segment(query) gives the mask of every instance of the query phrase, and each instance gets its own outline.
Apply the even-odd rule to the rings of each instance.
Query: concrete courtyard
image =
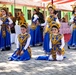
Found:
[[[0,50],[0,75],[76,75],[76,50],[72,48],[73,49],[68,49],[66,45],[65,47],[66,53],[65,54],[67,58],[62,61],[48,61],[34,60],[40,55],[44,55],[44,53],[42,49],[42,47],[32,47],[32,59],[28,61],[8,61],[8,57],[11,56],[12,52],[13,53],[15,49],[15,45],[12,45],[12,50],[11,51],[7,51],[1,52]]]

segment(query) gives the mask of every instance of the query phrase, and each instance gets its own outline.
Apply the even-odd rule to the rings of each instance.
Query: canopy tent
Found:
[[[7,4],[5,3],[15,4],[19,4],[25,6],[25,5],[34,6],[42,7],[46,7],[49,2],[51,2],[55,5],[58,10],[72,10],[71,4],[72,6],[76,1],[76,0],[0,0],[0,3],[4,3]]]
[[[55,5],[58,10],[72,10],[72,9],[71,5],[75,5],[74,4],[76,1],[76,0],[37,0],[38,1],[43,2],[41,3],[45,3],[45,8],[49,2],[50,2]],[[32,0],[35,1],[36,1],[36,0]]]

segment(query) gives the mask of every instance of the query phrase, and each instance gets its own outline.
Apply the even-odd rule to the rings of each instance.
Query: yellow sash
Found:
[[[18,39],[18,40],[20,44],[20,50],[22,50],[22,47],[26,45],[26,43],[25,43],[30,35],[28,34],[23,35],[19,34]],[[30,55],[31,58],[31,50],[30,45],[27,49]],[[21,36],[24,36],[24,39],[21,38]]]

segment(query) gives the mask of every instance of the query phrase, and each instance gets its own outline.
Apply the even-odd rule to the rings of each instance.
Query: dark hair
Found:
[[[66,20],[63,16],[62,21],[62,22],[66,22]]]
[[[58,33],[59,32],[59,28],[56,26],[52,26],[52,28],[54,28],[58,29]],[[51,30],[52,30],[52,29],[51,28]]]
[[[76,6],[75,6],[72,12],[73,15],[75,12]]]
[[[35,14],[37,14],[37,10],[36,9],[32,10],[36,12]],[[34,17],[34,12],[32,17],[33,19]]]
[[[37,12],[37,10],[35,9],[33,10]]]
[[[55,16],[58,12],[59,11],[54,10],[54,11]]]
[[[8,11],[7,8],[3,8],[0,10],[4,10],[6,13],[6,15],[8,15]]]
[[[47,9],[49,10],[51,7],[54,11],[54,14],[57,14],[59,12],[57,11],[52,7],[51,6]]]
[[[54,8],[50,6],[49,8],[48,6],[48,11],[50,7],[51,8],[53,9]]]
[[[27,29],[28,28],[24,25],[21,25],[21,29],[22,27]]]
[[[41,8],[37,7],[36,10],[39,11],[40,9]]]
[[[57,26],[52,26],[52,28],[57,28],[58,30]]]

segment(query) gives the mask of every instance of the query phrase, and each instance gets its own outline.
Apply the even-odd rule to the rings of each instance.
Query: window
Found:
[[[28,16],[28,20],[31,20],[31,10],[27,10]]]

